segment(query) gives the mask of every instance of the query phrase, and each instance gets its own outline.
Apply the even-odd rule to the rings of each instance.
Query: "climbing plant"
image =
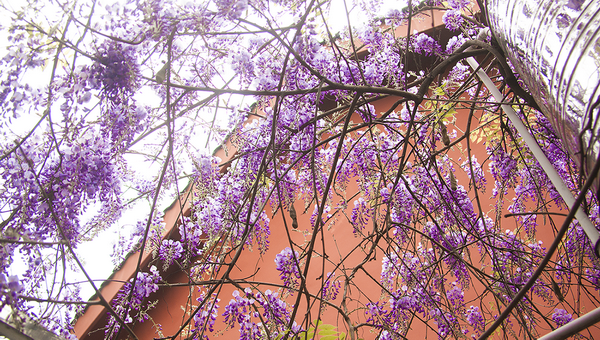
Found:
[[[519,115],[573,194],[583,196],[583,207],[596,227],[600,222],[597,198],[585,190],[586,179],[551,125],[508,64],[487,26],[484,5],[466,0],[389,2],[385,1],[217,0],[189,2],[170,0],[119,1],[30,0],[27,4],[2,4],[7,52],[0,62],[0,174],[0,232],[0,309],[15,324],[35,321],[67,338],[73,338],[71,319],[88,304],[102,304],[110,317],[101,328],[106,338],[137,337],[134,326],[149,322],[151,310],[160,307],[155,292],[170,287],[165,274],[174,268],[185,271],[198,297],[188,307],[175,334],[164,334],[156,324],[157,338],[213,338],[228,330],[239,331],[240,339],[404,339],[418,328],[437,338],[479,337],[491,334],[532,339],[585,313],[582,302],[598,303],[600,264],[584,234],[532,153],[465,59],[474,56]],[[139,222],[113,246],[114,262],[120,264],[129,252],[153,253],[153,263],[147,268],[141,266],[111,302],[98,295],[100,286],[79,256],[83,243],[127,222],[122,221],[133,213]],[[241,256],[258,253],[280,275],[255,281],[232,276]],[[191,202],[168,239],[159,205],[175,198]],[[355,243],[346,255],[323,239],[351,235]],[[419,22],[441,17],[439,26],[421,29]],[[99,300],[88,302],[79,289],[90,288]],[[145,201],[148,217],[131,207]],[[274,227],[289,236],[273,241]],[[215,148],[225,151],[226,160],[212,155]],[[549,255],[550,242],[558,235],[560,241]],[[509,317],[500,314],[515,302]],[[524,298],[516,296],[531,281]],[[376,291],[361,291],[365,283]]]

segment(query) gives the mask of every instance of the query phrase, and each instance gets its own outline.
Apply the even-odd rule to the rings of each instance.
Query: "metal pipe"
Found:
[[[600,322],[600,307],[574,320],[551,332],[538,339],[539,340],[560,340],[565,339],[599,322]]]
[[[0,335],[12,340],[34,340],[33,338],[25,334],[19,330],[18,330],[11,325],[0,319]]]
[[[556,189],[570,209],[576,201],[571,192],[562,180],[535,140],[531,135],[514,110],[509,104],[502,104],[501,107],[521,136],[530,150],[538,161]],[[592,223],[583,209],[577,209],[575,216],[593,245],[596,255],[600,258],[600,233]],[[504,98],[488,75],[480,68],[478,63],[472,56],[467,59],[468,64],[474,69],[479,77],[497,102],[502,102]]]

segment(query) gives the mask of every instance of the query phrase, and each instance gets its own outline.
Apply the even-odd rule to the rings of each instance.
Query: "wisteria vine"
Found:
[[[503,59],[497,40],[487,33],[484,3],[465,0],[399,2],[386,11],[387,1],[367,0],[337,5],[331,1],[215,0],[200,2],[153,0],[116,2],[35,0],[26,8],[1,7],[11,22],[2,28],[7,37],[7,53],[0,61],[0,172],[2,176],[0,194],[0,311],[18,329],[32,320],[67,338],[137,338],[142,329],[151,329],[159,339],[205,339],[236,335],[241,339],[302,339],[316,336],[357,339],[403,339],[420,334],[441,338],[479,338],[534,274],[569,211],[524,141],[465,60],[475,56],[525,123],[569,189],[577,196],[585,180],[578,163],[567,153],[550,120],[519,95],[527,90]],[[569,323],[600,302],[600,264],[579,224],[574,220],[550,263],[499,329],[505,337],[534,338]],[[113,248],[113,261],[119,265],[141,250],[143,256],[113,297],[104,298],[100,287],[78,255],[87,242],[116,227],[124,230]],[[158,294],[185,287],[186,301],[168,308],[177,322],[166,322],[157,310],[166,308]],[[96,303],[103,307],[102,326],[78,335],[77,323]],[[583,205],[595,226],[600,226],[598,199],[589,192]],[[125,233],[125,217],[136,213],[138,222]],[[95,297],[80,296],[81,287],[90,288]],[[175,201],[164,213],[157,206]],[[360,20],[350,14],[360,9]],[[580,336],[592,338],[593,329]],[[437,26],[423,28],[423,21]]]

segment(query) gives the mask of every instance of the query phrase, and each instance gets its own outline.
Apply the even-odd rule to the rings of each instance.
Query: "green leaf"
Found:
[[[335,335],[326,335],[328,336],[324,336],[320,337],[320,340],[336,340],[339,338]]]
[[[328,324],[319,324],[318,329],[321,330],[334,330],[336,327],[334,325]],[[321,333],[320,331],[319,334]]]
[[[336,335],[339,333],[335,330],[323,330],[319,332],[320,337],[321,336],[325,336]]]
[[[308,339],[314,338],[315,333],[315,329],[312,327],[310,327],[308,331],[305,333],[305,337],[301,339],[309,340]]]
[[[438,87],[433,90],[433,94],[439,96],[444,96],[446,94],[444,89],[442,87]]]

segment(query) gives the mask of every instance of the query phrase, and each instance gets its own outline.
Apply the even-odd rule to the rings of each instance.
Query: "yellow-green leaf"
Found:
[[[442,87],[438,87],[433,90],[433,94],[439,96],[444,96],[445,94],[445,92],[443,88]]]
[[[336,327],[334,325],[328,324],[319,324],[318,329],[321,330],[334,330]],[[321,333],[320,331],[319,334]]]
[[[339,333],[337,331],[333,330],[323,330],[319,332],[320,337],[321,336],[325,336],[336,335]]]
[[[326,335],[328,336],[324,336],[320,337],[320,340],[336,340],[339,338],[335,335]]]

